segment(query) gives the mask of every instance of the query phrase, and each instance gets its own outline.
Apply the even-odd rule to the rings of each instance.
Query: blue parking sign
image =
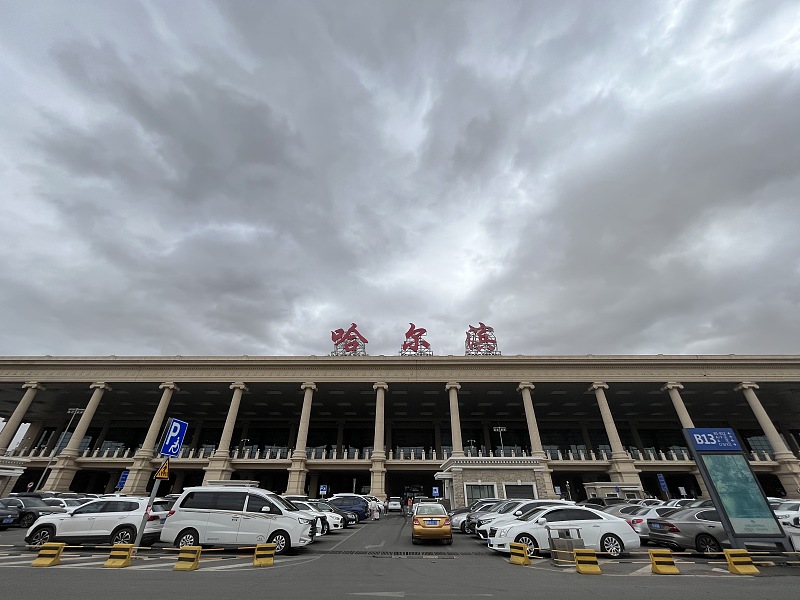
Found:
[[[177,458],[179,456],[183,441],[188,428],[188,423],[177,419],[171,418],[168,424],[167,433],[159,454]]]

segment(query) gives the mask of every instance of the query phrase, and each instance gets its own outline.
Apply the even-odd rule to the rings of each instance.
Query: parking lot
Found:
[[[67,547],[59,567],[35,568],[29,565],[36,555],[24,546],[24,530],[16,529],[0,532],[0,575],[9,598],[52,594],[53,587],[75,594],[107,589],[112,584],[116,598],[139,598],[141,585],[156,585],[160,595],[170,589],[189,591],[197,597],[230,597],[252,592],[265,584],[285,598],[304,598],[316,595],[326,598],[410,597],[529,598],[533,589],[548,590],[549,596],[572,598],[579,592],[608,593],[620,598],[640,598],[645,587],[649,597],[674,599],[681,594],[694,593],[725,594],[726,598],[796,597],[800,567],[780,563],[761,567],[759,576],[732,575],[726,568],[724,557],[710,558],[688,554],[675,557],[681,576],[653,575],[646,551],[618,559],[600,558],[601,576],[577,574],[574,568],[555,567],[548,557],[533,560],[530,566],[510,565],[506,555],[497,554],[471,536],[456,534],[452,547],[433,542],[412,546],[409,521],[396,512],[378,521],[365,521],[355,527],[323,536],[312,545],[286,556],[278,557],[273,567],[254,568],[251,549],[237,551],[204,549],[198,570],[187,573],[172,572],[178,553],[162,544],[140,551],[130,567],[123,569],[103,569],[110,549],[99,547]]]

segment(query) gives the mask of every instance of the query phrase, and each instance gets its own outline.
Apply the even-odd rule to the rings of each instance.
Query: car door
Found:
[[[57,537],[62,538],[79,538],[84,539],[90,537],[94,522],[103,509],[106,503],[105,499],[96,501],[90,502],[76,509],[70,513],[65,513],[63,517],[60,517],[57,526]]]
[[[578,508],[567,509],[570,525],[575,527],[580,528],[580,535],[584,542],[586,548],[598,548],[600,540],[603,534],[607,532],[604,526],[607,522],[603,517],[589,510]]]
[[[247,505],[240,521],[236,544],[241,545],[253,545],[266,543],[274,527],[275,520],[281,513],[279,509],[265,497],[250,493],[247,497]],[[264,512],[263,508],[269,508],[269,512]]]
[[[123,524],[132,522],[129,518],[129,514],[140,506],[137,502],[128,500],[109,500],[104,503],[102,509],[98,512],[93,520],[90,533],[91,537],[104,540],[110,537],[113,531],[118,527]],[[134,527],[138,527],[137,523]]]
[[[207,523],[206,536],[207,543],[216,543],[226,545],[236,544],[240,525],[244,512],[244,507],[247,493],[235,491],[214,491],[215,497],[214,509],[210,511]]]

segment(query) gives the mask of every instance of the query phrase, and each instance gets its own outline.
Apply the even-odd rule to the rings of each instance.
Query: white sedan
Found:
[[[314,516],[317,520],[317,531],[319,535],[326,535],[331,529],[336,530],[344,529],[343,518],[339,515],[332,512],[323,512],[318,510],[304,501],[292,500],[292,503],[300,509]]]
[[[535,556],[541,551],[549,552],[548,527],[578,529],[586,548],[614,557],[639,548],[640,544],[639,536],[626,520],[606,514],[602,511],[582,506],[552,506],[526,514],[526,520],[517,520],[504,523],[497,528],[491,526],[488,547],[499,552],[510,553],[510,542],[523,543],[528,546],[528,556]],[[552,532],[553,537],[557,537],[557,532]]]

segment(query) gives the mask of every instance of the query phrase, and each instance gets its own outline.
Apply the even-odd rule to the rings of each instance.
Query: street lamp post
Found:
[[[470,444],[471,456],[474,455],[475,451],[475,444],[476,440],[474,439],[470,439],[466,441]]]
[[[44,469],[42,474],[33,491],[39,490],[52,463],[55,459],[58,441],[56,447],[50,457],[47,464]],[[67,414],[71,415],[67,426],[61,438],[68,433],[72,423],[76,415],[82,415],[85,411],[85,409],[79,408],[68,408]]]
[[[493,429],[494,431],[499,433],[500,435],[501,449],[501,456],[504,456],[504,446],[502,433],[506,431],[506,427],[500,426],[498,427],[494,427]]]

